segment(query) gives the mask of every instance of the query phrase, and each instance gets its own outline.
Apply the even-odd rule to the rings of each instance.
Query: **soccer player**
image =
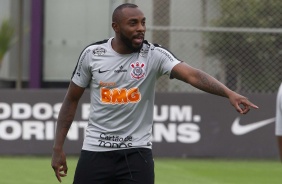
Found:
[[[144,40],[146,28],[146,18],[137,5],[127,3],[119,6],[114,11],[112,17],[112,27],[115,33],[114,37],[93,44],[85,48],[81,54],[72,76],[70,84],[62,105],[59,115],[53,149],[52,164],[57,179],[61,182],[61,177],[66,176],[67,170],[66,156],[63,150],[63,146],[66,136],[74,118],[78,102],[86,87],[90,85],[91,104],[89,122],[74,178],[74,184],[119,184],[123,183],[130,184],[154,184],[154,164],[152,152],[151,134],[152,130],[155,83],[160,76],[165,75],[188,83],[201,90],[227,98],[239,113],[246,114],[251,108],[259,108],[244,97],[231,90],[211,76],[180,61],[167,50],[157,45],[152,44]]]
[[[281,84],[278,91],[276,103],[276,122],[275,126],[276,128],[275,129],[278,142],[279,154],[281,161],[282,163],[282,82]]]

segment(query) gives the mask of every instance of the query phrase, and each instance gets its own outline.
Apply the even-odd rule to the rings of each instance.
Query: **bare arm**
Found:
[[[68,132],[74,118],[76,111],[78,103],[85,89],[80,87],[75,84],[76,83],[71,82],[59,113],[59,115],[57,123],[56,134],[53,149],[52,162],[52,166],[56,175],[57,179],[61,182],[61,177],[62,177],[66,176],[67,172],[67,167],[65,154],[63,150],[63,145]],[[65,173],[60,173],[63,171]]]
[[[172,70],[171,75],[177,79],[178,79],[190,84],[195,87],[206,92],[217,95],[229,98],[229,99],[231,103],[239,113],[246,114],[250,109],[250,107],[257,108],[259,108],[257,106],[250,102],[247,98],[236,93],[228,88],[223,84],[211,76],[204,72],[200,70],[194,68],[190,66],[183,62],[181,63],[176,65]]]

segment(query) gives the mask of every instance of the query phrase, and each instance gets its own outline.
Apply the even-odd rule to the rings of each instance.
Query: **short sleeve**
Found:
[[[91,49],[88,47],[82,52],[79,58],[76,66],[72,76],[72,81],[79,86],[82,87],[86,88],[88,85],[91,79],[91,71],[89,63],[91,60]]]
[[[156,47],[155,50],[154,59],[154,60],[158,62],[158,66],[159,74],[162,75],[170,75],[171,71],[173,67],[181,62],[181,61],[176,58],[173,54],[166,49],[161,47]]]

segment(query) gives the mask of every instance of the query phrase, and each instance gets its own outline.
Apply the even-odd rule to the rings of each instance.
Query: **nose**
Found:
[[[145,32],[146,31],[146,27],[141,21],[138,25],[137,31],[140,32]]]

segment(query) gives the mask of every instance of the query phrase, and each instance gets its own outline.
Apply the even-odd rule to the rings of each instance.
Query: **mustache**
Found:
[[[134,34],[133,38],[143,38],[144,39],[145,34],[144,33],[140,33],[135,35]]]

